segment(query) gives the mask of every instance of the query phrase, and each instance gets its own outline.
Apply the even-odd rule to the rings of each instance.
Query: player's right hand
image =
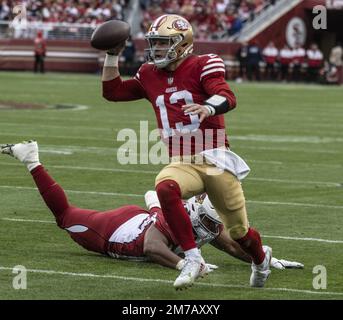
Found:
[[[205,265],[206,271],[205,273],[209,273],[214,271],[214,270],[218,269],[218,266],[216,265],[206,263]]]
[[[270,263],[271,267],[282,270],[287,269],[303,269],[304,267],[305,266],[301,263],[296,261],[290,261],[282,259],[278,259],[274,257],[273,256]]]
[[[121,42],[113,48],[107,51],[107,53],[111,55],[115,55],[117,56],[121,54],[125,48],[126,44],[126,40],[122,42]]]

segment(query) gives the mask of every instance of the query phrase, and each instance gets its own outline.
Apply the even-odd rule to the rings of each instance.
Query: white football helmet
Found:
[[[199,247],[205,244],[210,242],[218,236],[220,231],[220,226],[222,223],[217,213],[207,195],[203,193],[203,195],[191,198],[186,202],[185,207],[190,216],[193,228],[196,234],[196,241]]]

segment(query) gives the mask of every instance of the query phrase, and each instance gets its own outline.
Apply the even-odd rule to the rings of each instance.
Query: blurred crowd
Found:
[[[277,48],[272,40],[265,48],[261,49],[256,42],[247,43],[243,43],[237,54],[237,59],[239,62],[239,76],[236,80],[240,82],[244,80],[253,80],[260,81],[260,80],[295,81],[338,83],[342,83],[343,48],[339,42],[331,51],[330,58],[325,62],[324,56],[317,44],[313,43],[306,49],[299,45],[291,49],[286,43],[283,48]]]
[[[141,29],[140,36],[143,36],[146,31],[154,20],[159,16],[166,13],[173,13],[181,15],[187,19],[192,24],[196,39],[201,40],[210,40],[221,39],[235,34],[242,29],[244,22],[251,19],[267,5],[274,4],[277,0],[140,0],[140,4],[143,11],[143,19],[141,25]]]
[[[138,36],[143,37],[150,25],[157,17],[166,13],[173,13],[182,15],[189,20],[194,28],[196,38],[201,40],[216,39],[221,39],[235,34],[241,30],[245,22],[251,19],[268,5],[274,4],[277,0],[139,0],[140,6],[142,10],[142,17],[140,17],[141,30]],[[31,22],[48,22],[56,23],[60,22],[75,23],[99,24],[110,19],[123,19],[123,11],[129,4],[130,0],[28,0],[24,1],[6,0],[0,0],[0,20],[13,20],[12,8],[16,5],[22,3],[26,4],[27,12],[27,20]]]
[[[13,7],[18,4],[25,3],[27,10],[27,20],[35,22],[57,22],[78,23],[97,24],[112,19],[123,19],[123,10],[128,4],[129,0],[28,0],[24,1],[0,0],[0,20],[12,20],[13,16],[11,12]]]

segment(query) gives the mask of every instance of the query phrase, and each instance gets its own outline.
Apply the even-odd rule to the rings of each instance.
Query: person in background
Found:
[[[237,59],[239,62],[240,67],[239,74],[239,78],[236,79],[236,81],[240,83],[241,82],[247,78],[247,66],[248,48],[248,44],[247,42],[243,42],[242,45],[238,51],[236,55]]]
[[[136,50],[135,45],[131,37],[131,35],[127,41],[126,40],[126,45],[122,55],[124,64],[124,69],[128,75],[132,76],[136,73],[138,68],[136,68],[135,63],[135,56]]]
[[[343,84],[343,51],[342,44],[339,42],[337,42],[336,46],[332,48],[330,55],[329,61],[331,65],[335,66],[337,69],[338,80],[338,84]]]
[[[266,78],[267,80],[271,80],[275,79],[275,66],[279,52],[277,48],[275,46],[274,42],[270,41],[268,45],[264,48],[263,52],[263,56],[264,60],[266,63]]]
[[[44,73],[45,71],[44,61],[46,54],[46,42],[43,36],[43,35],[42,31],[38,31],[35,39],[34,40],[34,51],[35,55],[34,70],[35,73],[39,72]]]
[[[292,80],[296,82],[299,82],[301,78],[301,68],[305,60],[306,54],[306,52],[304,48],[302,48],[302,46],[298,44],[297,43],[293,50],[293,67]]]
[[[251,41],[251,42],[248,48],[247,65],[248,78],[250,81],[254,79],[258,81],[260,81],[260,63],[263,59],[261,50],[256,41]]]
[[[322,67],[323,63],[323,55],[321,51],[319,50],[318,45],[314,43],[314,44],[311,45],[309,50],[307,50],[308,70],[308,81],[311,82],[317,82],[318,80],[320,68]]]
[[[286,43],[283,48],[280,52],[280,56],[281,72],[281,80],[284,81],[288,81],[289,79],[289,69],[293,59],[293,53],[289,46]]]

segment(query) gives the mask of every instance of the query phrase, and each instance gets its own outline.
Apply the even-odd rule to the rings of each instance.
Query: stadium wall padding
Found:
[[[82,41],[69,41],[47,40],[47,55],[45,61],[45,67],[46,71],[81,72],[90,72],[95,73],[101,70],[104,53],[94,49],[90,46],[88,42]],[[5,40],[0,38],[0,70],[32,70],[34,62],[34,49],[33,40],[23,39],[24,40],[15,39]],[[206,42],[199,42],[195,44],[195,50],[196,54],[215,53],[220,55],[226,60],[233,60],[235,53],[241,45],[237,43],[219,42]],[[135,43],[138,55],[143,56],[146,44],[144,39],[136,39]]]

